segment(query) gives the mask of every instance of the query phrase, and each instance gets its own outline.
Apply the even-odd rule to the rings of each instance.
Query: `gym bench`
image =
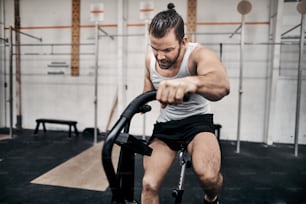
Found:
[[[36,119],[36,127],[34,133],[35,134],[37,134],[39,129],[40,123],[42,123],[44,132],[48,131],[46,129],[45,123],[60,124],[69,125],[69,137],[71,137],[71,126],[73,126],[74,127],[75,135],[78,136],[78,131],[76,125],[77,125],[77,121],[66,120],[50,119]]]

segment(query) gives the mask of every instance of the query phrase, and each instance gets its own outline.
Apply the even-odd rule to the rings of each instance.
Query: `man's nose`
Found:
[[[160,60],[165,59],[165,57],[164,53],[159,51],[158,53],[157,51],[157,59]]]

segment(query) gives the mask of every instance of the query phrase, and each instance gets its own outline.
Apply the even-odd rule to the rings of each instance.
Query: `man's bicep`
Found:
[[[150,67],[151,53],[148,53],[146,56],[145,63],[145,67],[146,71],[145,69],[144,83],[144,87],[143,91],[146,92],[154,89],[154,87],[151,80],[150,73]]]
[[[152,90],[153,90],[153,85],[150,79],[146,77],[145,76],[144,83],[144,87],[143,91],[146,92]]]

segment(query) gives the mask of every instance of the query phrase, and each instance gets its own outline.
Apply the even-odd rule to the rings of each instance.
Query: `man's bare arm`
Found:
[[[152,83],[150,79],[150,55],[149,53],[146,57],[145,64],[146,69],[145,72],[144,83],[144,87],[143,91],[146,92],[152,90],[154,89],[152,88],[154,88]]]
[[[157,94],[157,100],[165,104],[179,103],[183,103],[183,98],[186,93],[197,93],[201,95],[209,100],[213,101],[217,101],[221,99],[225,96],[229,94],[230,88],[229,82],[227,76],[226,70],[215,53],[201,46],[193,53],[192,60],[192,66],[195,67],[191,70],[193,75],[187,77],[170,80],[165,80],[160,83],[159,88]]]

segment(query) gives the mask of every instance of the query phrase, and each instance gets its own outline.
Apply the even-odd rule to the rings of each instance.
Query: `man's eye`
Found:
[[[152,46],[152,50],[156,52],[160,51],[161,52],[168,53],[172,51],[173,49],[172,48],[161,50],[160,50],[156,48],[153,48]]]
[[[173,50],[171,49],[165,49],[164,52],[171,52]]]

